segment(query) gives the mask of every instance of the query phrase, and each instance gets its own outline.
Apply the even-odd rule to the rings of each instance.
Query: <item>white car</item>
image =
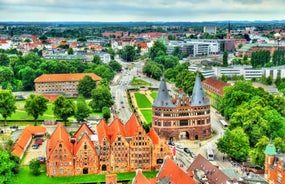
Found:
[[[183,146],[179,144],[176,144],[176,147],[180,149],[183,149]]]

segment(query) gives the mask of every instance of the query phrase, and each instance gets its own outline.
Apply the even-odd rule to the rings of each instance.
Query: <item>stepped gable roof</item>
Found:
[[[196,169],[204,171],[204,172],[207,177],[209,181],[209,183],[218,184],[226,184],[227,181],[231,179],[226,175],[219,169],[206,159],[200,154],[194,159],[194,160],[190,166],[187,170],[187,172],[191,172],[195,170]]]
[[[205,95],[202,85],[200,77],[198,71],[196,76],[195,83],[193,90],[191,101],[191,106],[204,106],[209,105],[209,102],[206,96]]]
[[[203,81],[202,80],[203,85],[211,86],[211,89],[212,87],[214,91],[221,96],[224,94],[224,87],[226,86],[230,86],[230,84],[228,83],[226,83],[213,77],[209,77],[211,78],[208,78]]]
[[[189,175],[185,172],[179,167],[176,164],[173,160],[168,157],[166,157],[157,175],[157,177],[158,181],[167,179],[169,180],[171,184],[179,184],[183,183],[192,184],[196,184],[195,180]]]
[[[142,174],[142,170],[140,169],[139,168],[136,172],[136,175],[133,179],[132,184],[151,184],[151,182]]]
[[[74,148],[74,154],[78,154],[77,153],[80,149],[78,148],[80,148],[83,143],[84,145],[85,140],[87,140],[87,141],[95,153],[96,153],[96,149],[94,145],[89,136],[85,133],[84,133],[82,137],[80,139],[76,144]]]
[[[105,136],[108,140],[109,137],[108,136],[108,128],[109,128],[105,120],[103,119],[101,119],[97,126],[97,131],[99,143],[100,141],[100,144]]]
[[[138,127],[141,126],[135,114],[136,113],[133,113],[130,118],[125,125],[125,126],[127,137],[131,137],[135,136],[138,130]]]
[[[151,128],[151,129],[148,134],[148,135],[152,141],[153,144],[159,144],[159,137],[153,128]]]
[[[56,128],[52,134],[51,135],[48,141],[47,148],[48,155],[57,145],[60,142],[64,144],[71,153],[72,151],[72,144],[69,140],[70,135],[69,134],[65,128],[62,124],[58,124]]]
[[[80,127],[79,128],[72,137],[78,139],[80,135],[81,137],[82,133],[87,132],[89,136],[92,135],[94,135],[94,132],[88,127],[86,123],[82,123]]]
[[[153,104],[153,106],[158,107],[175,107],[175,105],[173,104],[171,99],[170,98],[167,87],[166,83],[164,79],[164,75],[163,77],[162,75],[161,80],[157,96]]]
[[[73,81],[77,81],[81,80],[87,75],[91,77],[92,77],[92,79],[96,81],[100,81],[101,79],[102,78],[93,73],[75,73],[73,74],[44,74],[38,77],[34,80],[35,83],[40,82],[58,82]]]
[[[115,140],[118,135],[123,135],[121,136],[126,137],[126,134],[125,129],[123,124],[118,117],[115,117],[115,118],[112,122],[109,127],[109,135],[112,143]]]

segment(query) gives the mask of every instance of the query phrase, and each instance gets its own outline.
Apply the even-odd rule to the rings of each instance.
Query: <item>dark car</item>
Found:
[[[18,129],[18,126],[16,125],[14,125],[9,128],[11,129]]]
[[[175,146],[175,143],[171,141],[170,142],[169,140],[168,145]]]
[[[189,154],[190,154],[190,150],[188,148],[184,148],[184,152],[185,152]]]
[[[40,144],[33,144],[32,147],[34,149],[38,149],[39,145]]]

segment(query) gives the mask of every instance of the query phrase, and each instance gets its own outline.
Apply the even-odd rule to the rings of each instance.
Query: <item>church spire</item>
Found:
[[[198,72],[197,72],[194,86],[191,100],[191,106],[204,106],[209,105],[209,102],[206,96],[205,95],[202,85],[200,77]]]
[[[169,95],[166,83],[164,77],[164,75],[162,75],[161,80],[160,86],[159,87],[158,94],[153,104],[153,106],[158,107],[175,107],[172,102]]]

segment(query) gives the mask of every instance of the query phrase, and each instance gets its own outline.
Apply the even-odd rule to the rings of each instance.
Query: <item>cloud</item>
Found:
[[[202,0],[130,0],[51,0],[31,0],[27,1],[21,0],[0,0],[0,20],[9,21],[195,21],[228,20],[251,20],[262,19],[266,20],[273,19],[284,19],[283,7],[285,6],[285,1],[281,0]]]

